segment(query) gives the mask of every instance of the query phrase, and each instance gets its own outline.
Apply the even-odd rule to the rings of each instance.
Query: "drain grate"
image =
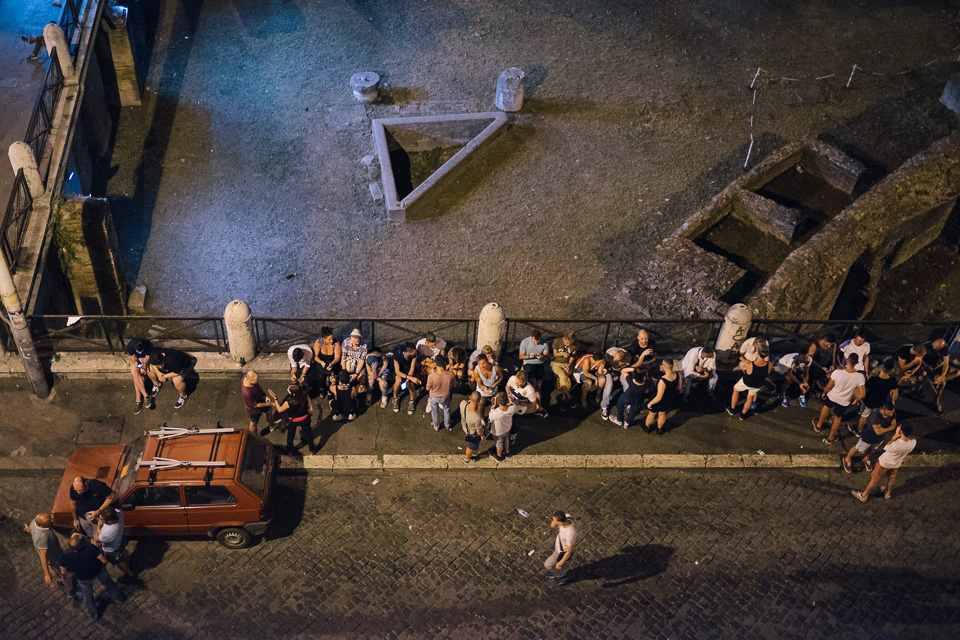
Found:
[[[101,445],[116,444],[120,443],[123,427],[123,417],[99,417],[82,419],[75,440],[76,444],[97,444]]]

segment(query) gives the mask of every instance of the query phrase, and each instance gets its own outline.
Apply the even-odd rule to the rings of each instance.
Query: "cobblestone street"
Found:
[[[2,477],[3,537],[0,576],[8,592],[0,604],[5,637],[38,638],[308,638],[832,638],[955,638],[960,632],[960,539],[955,534],[960,470],[905,470],[892,501],[876,499],[862,506],[848,492],[866,481],[864,473],[850,478],[834,471],[654,472],[545,472],[349,474],[281,477],[274,528],[261,543],[245,551],[230,551],[209,540],[140,540],[128,544],[143,587],[126,587],[127,603],[108,606],[98,626],[44,586],[36,558],[21,523],[50,504],[58,477]],[[577,518],[580,537],[571,584],[562,588],[543,576],[542,561],[553,545],[548,514],[564,507]]]

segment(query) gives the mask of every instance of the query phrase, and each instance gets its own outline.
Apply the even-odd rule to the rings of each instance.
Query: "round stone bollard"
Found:
[[[350,84],[354,98],[360,102],[372,103],[377,100],[379,96],[380,86],[380,78],[378,74],[371,72],[361,72],[353,75],[350,79]]]
[[[520,68],[512,67],[503,71],[498,78],[495,102],[496,107],[503,111],[510,112],[516,112],[522,109],[524,98],[524,82],[525,74]]]
[[[489,303],[480,311],[477,333],[477,349],[481,349],[487,345],[491,346],[495,354],[499,357],[506,335],[507,324],[502,307],[496,303]]]
[[[752,310],[741,302],[731,306],[725,314],[725,319],[716,343],[717,358],[724,362],[730,362],[737,359],[740,347],[747,335],[752,323]]]
[[[242,365],[253,360],[256,356],[256,346],[254,338],[253,316],[249,306],[241,300],[233,300],[226,306],[224,317],[228,344],[231,358]]]

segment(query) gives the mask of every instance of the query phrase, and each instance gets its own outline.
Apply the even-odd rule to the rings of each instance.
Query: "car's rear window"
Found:
[[[263,497],[266,489],[267,467],[268,462],[266,445],[256,437],[247,437],[240,470],[240,482],[258,495]]]

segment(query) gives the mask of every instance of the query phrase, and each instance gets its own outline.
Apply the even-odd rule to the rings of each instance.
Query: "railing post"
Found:
[[[28,144],[23,141],[16,141],[9,146],[8,155],[15,176],[22,170],[25,182],[31,198],[35,201],[41,198],[45,192],[43,181],[40,175],[36,157]]]
[[[72,58],[63,31],[59,25],[53,23],[49,23],[44,27],[43,34],[45,44],[48,54],[52,58],[55,51],[59,63],[65,84],[77,84],[78,80]]]
[[[226,307],[224,315],[224,321],[226,329],[228,346],[231,358],[238,362],[244,363],[252,361],[256,356],[256,345],[253,333],[253,317],[249,306],[241,300],[233,300]]]
[[[717,356],[721,361],[730,362],[735,359],[739,351],[740,346],[746,337],[752,323],[752,312],[746,305],[739,303],[731,306],[725,314],[725,319],[716,343]]]
[[[487,345],[492,347],[495,355],[499,357],[505,339],[507,326],[505,316],[502,307],[496,303],[487,303],[480,312],[477,333],[477,344],[476,348],[480,349]]]
[[[0,296],[7,313],[12,335],[17,346],[26,377],[35,395],[41,398],[46,398],[50,392],[49,382],[41,365],[37,354],[37,350],[22,310],[22,306],[5,258],[0,257]]]

